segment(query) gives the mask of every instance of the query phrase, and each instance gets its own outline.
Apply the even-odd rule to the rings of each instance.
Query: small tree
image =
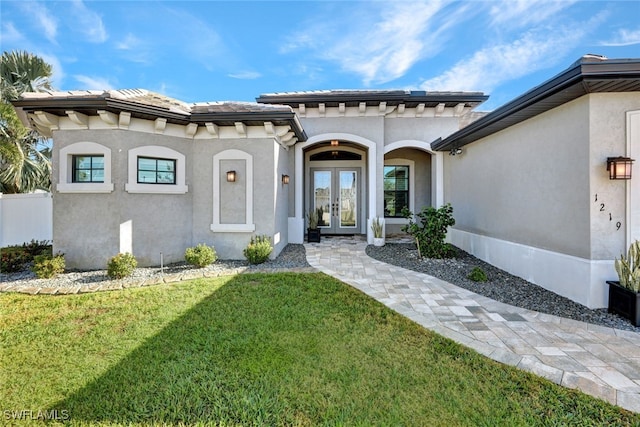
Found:
[[[409,224],[402,227],[402,230],[413,236],[416,241],[420,255],[431,258],[445,258],[453,256],[453,249],[450,244],[445,243],[447,229],[455,224],[455,220],[452,215],[453,209],[449,203],[437,209],[432,207],[423,207],[421,212],[414,215],[412,212],[405,208],[402,212],[403,216],[409,220]]]

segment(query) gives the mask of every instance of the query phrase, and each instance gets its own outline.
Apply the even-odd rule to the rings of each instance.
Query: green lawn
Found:
[[[193,425],[355,425],[360,426],[441,425],[638,425],[640,417],[603,402],[493,361],[422,328],[352,288],[325,275],[288,273],[243,275],[112,292],[59,297],[0,294],[0,423],[28,425],[29,421],[11,419],[11,411],[31,410],[23,417],[36,418],[42,410],[78,425]]]

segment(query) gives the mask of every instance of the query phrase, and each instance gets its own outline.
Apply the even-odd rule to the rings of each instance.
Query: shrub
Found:
[[[0,272],[5,273],[17,272],[24,270],[26,266],[31,260],[22,250],[11,249],[7,248],[3,248],[0,255]]]
[[[38,255],[47,254],[52,256],[51,249],[52,249],[51,242],[46,240],[41,241],[37,241],[33,238],[30,243],[23,243],[22,247],[25,253],[33,259]]]
[[[244,255],[250,264],[259,264],[263,263],[267,260],[273,249],[271,245],[270,240],[268,236],[256,236],[251,238],[249,245],[243,251]]]
[[[413,236],[416,241],[420,255],[424,257],[435,258],[445,258],[452,257],[455,253],[453,247],[445,242],[447,227],[455,225],[455,220],[452,215],[453,209],[449,203],[437,209],[432,207],[423,207],[422,211],[415,215],[418,219],[418,223],[414,221],[414,214],[406,208],[402,211],[403,216],[409,220],[409,224],[402,227],[402,230]]]
[[[197,267],[202,268],[207,266],[211,264],[217,260],[217,255],[214,248],[208,246],[204,244],[199,244],[194,247],[187,248],[185,252],[185,258],[186,262]]]
[[[107,274],[110,278],[115,279],[119,279],[130,276],[133,272],[137,264],[135,257],[130,253],[119,253],[119,254],[111,258],[108,263]]]
[[[46,254],[36,255],[34,258],[34,263],[32,270],[38,278],[44,279],[53,278],[64,272],[65,264],[64,255],[60,253],[54,256]]]
[[[479,267],[474,267],[470,273],[467,277],[469,279],[475,282],[487,282],[488,280],[487,274]]]

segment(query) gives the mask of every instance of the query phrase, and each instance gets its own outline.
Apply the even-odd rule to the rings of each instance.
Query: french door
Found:
[[[310,168],[311,186],[310,208],[315,209],[319,217],[319,226],[324,234],[354,234],[359,233],[360,226],[359,221],[360,199],[359,188],[360,167],[331,167],[327,168]]]

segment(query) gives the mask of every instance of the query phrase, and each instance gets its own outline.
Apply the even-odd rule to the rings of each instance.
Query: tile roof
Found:
[[[256,99],[258,103],[277,104],[284,104],[298,107],[301,103],[310,106],[316,106],[321,103],[327,106],[336,106],[342,103],[352,106],[363,102],[369,105],[376,105],[385,102],[389,105],[405,104],[409,107],[414,107],[421,103],[427,106],[434,106],[443,103],[447,106],[453,106],[462,103],[470,107],[475,107],[489,98],[481,92],[462,92],[448,91],[437,92],[402,90],[322,90],[320,91],[265,93]]]

